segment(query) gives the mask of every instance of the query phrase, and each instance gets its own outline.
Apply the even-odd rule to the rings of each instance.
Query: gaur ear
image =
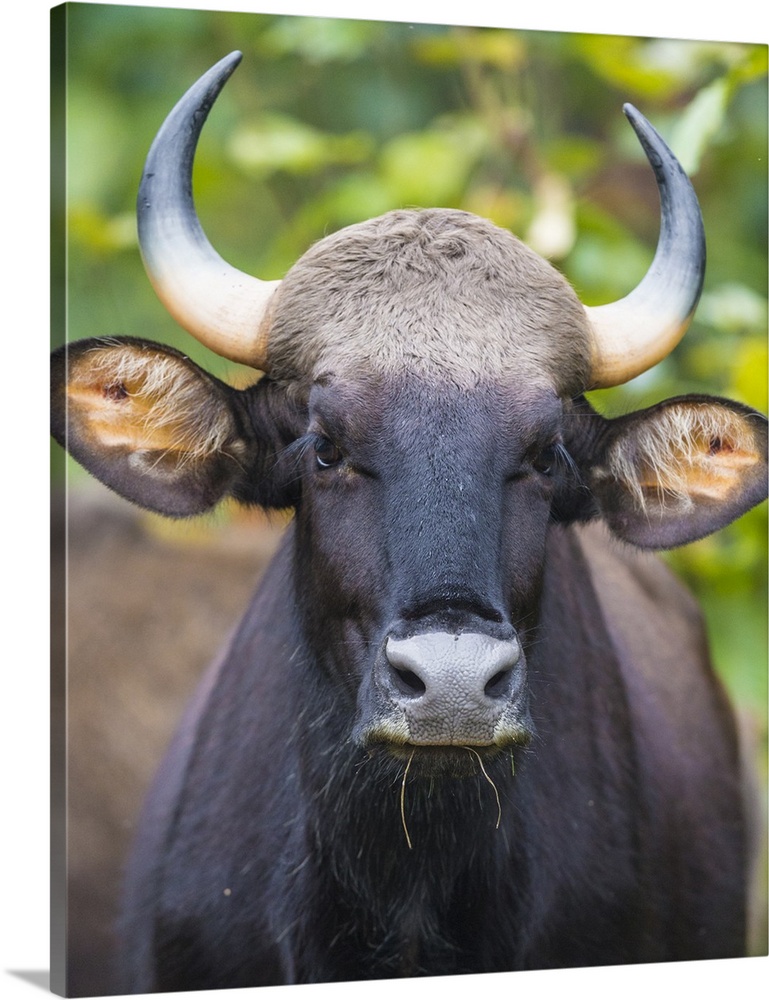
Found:
[[[156,512],[172,516],[187,516],[208,510],[228,492],[247,457],[248,447],[237,417],[236,391],[208,374],[184,356],[170,348],[132,338],[81,341],[55,351],[52,357],[52,431],[56,439],[91,473],[122,496]]]
[[[767,420],[760,413],[730,401],[701,396],[689,396],[670,400],[656,406],[609,422],[601,460],[591,469],[591,485],[605,519],[617,537],[645,548],[668,548],[685,544],[716,531],[767,497]]]

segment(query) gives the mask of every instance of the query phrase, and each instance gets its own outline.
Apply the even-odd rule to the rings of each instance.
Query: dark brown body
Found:
[[[413,848],[409,850],[399,812],[399,776],[379,767],[336,732],[345,720],[309,677],[308,651],[299,647],[291,612],[290,548],[279,557],[227,654],[204,683],[156,783],[134,859],[125,930],[125,957],[132,970],[123,988],[141,991],[230,986],[731,956],[744,952],[745,854],[738,755],[733,719],[707,661],[700,617],[691,599],[656,559],[621,549],[598,528],[556,529],[550,531],[543,597],[543,628],[530,664],[532,712],[538,734],[531,748],[501,759],[486,767],[500,794],[500,829],[493,790],[481,777],[406,784],[405,813]]]

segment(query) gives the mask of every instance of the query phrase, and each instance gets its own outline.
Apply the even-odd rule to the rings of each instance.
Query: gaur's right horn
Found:
[[[140,247],[147,272],[161,301],[180,324],[206,346],[219,355],[256,368],[266,368],[266,343],[270,301],[279,281],[263,281],[239,271],[225,262],[211,246],[198,220],[192,197],[192,167],[200,131],[216,98],[243,56],[237,50],[218,62],[191,87],[165,119],[148,153],[138,197],[137,214]]]

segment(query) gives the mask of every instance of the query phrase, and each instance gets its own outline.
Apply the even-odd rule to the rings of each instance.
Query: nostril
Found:
[[[410,695],[423,695],[426,691],[426,685],[416,673],[410,670],[393,666],[393,673],[395,677],[396,683],[402,693]]]
[[[499,671],[489,679],[484,688],[484,692],[487,697],[494,698],[506,697],[509,693],[511,676],[512,672],[511,668],[507,668]]]
[[[388,637],[384,651],[383,673],[379,675],[385,691],[394,702],[410,703],[407,711],[415,710],[418,703],[422,709],[438,710],[439,705],[449,712],[467,712],[473,705],[484,711],[497,711],[504,700],[512,697],[520,672],[516,667],[521,657],[521,649],[516,639],[499,639],[480,633],[458,633],[426,632],[402,639]]]

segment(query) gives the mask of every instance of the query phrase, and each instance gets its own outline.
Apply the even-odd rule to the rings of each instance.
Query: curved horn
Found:
[[[654,172],[660,196],[661,210],[660,234],[655,255],[649,270],[638,286],[626,297],[612,304],[585,308],[594,337],[590,388],[604,388],[624,383],[652,367],[668,355],[683,337],[699,299],[703,283],[706,257],[704,228],[697,198],[689,179],[671,151],[653,127],[631,104],[625,104],[623,110],[635,131]]]
[[[229,359],[258,368],[264,368],[266,357],[266,321],[269,302],[279,281],[261,281],[230,266],[216,252],[207,239],[196,215],[192,195],[192,170],[195,151],[202,127],[218,94],[243,57],[237,50],[219,61],[192,86],[172,110],[161,127],[148,153],[137,202],[137,216],[140,248],[147,272],[159,297],[168,310],[185,329],[213,351]]]

